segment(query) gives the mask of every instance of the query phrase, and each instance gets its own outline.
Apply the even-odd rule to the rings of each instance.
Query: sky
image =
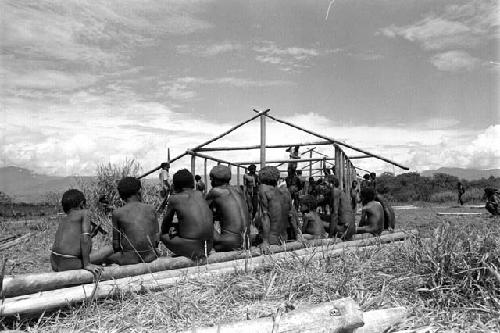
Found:
[[[136,159],[146,171],[165,161],[169,147],[172,157],[211,138],[254,115],[253,109],[271,109],[270,114],[406,165],[413,171],[450,167],[489,169],[500,168],[500,103],[499,6],[495,0],[467,1],[441,0],[271,0],[241,1],[237,0],[97,1],[5,1],[1,2],[0,104],[0,166],[20,166],[51,175],[93,175],[98,164]],[[316,141],[315,137],[267,120],[267,141],[271,144]],[[254,145],[260,142],[258,119],[210,146]],[[378,172],[388,171],[399,173],[403,170],[376,159],[354,160],[356,166]],[[259,159],[259,150],[211,154],[235,162]],[[268,150],[267,158],[287,158],[285,149]],[[173,170],[190,165],[187,158],[172,165]],[[333,156],[332,146],[322,146],[319,151]],[[348,156],[360,154],[345,149]]]

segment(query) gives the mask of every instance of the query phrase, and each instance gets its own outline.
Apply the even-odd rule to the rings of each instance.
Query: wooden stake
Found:
[[[311,178],[312,174],[312,161],[310,161],[309,164],[309,175]],[[309,153],[309,158],[312,159],[313,150],[312,152],[312,149]]]
[[[191,171],[193,178],[195,177],[195,173],[196,171],[195,167],[196,159],[195,161],[196,156],[195,155],[191,155]]]
[[[207,164],[207,160],[205,157],[204,162],[204,180],[205,184],[206,192],[208,192],[208,185],[209,187],[208,181]]]
[[[266,165],[266,118],[264,113],[260,117],[260,146],[261,144],[260,151],[260,169],[264,168]],[[249,163],[252,164],[254,163]]]

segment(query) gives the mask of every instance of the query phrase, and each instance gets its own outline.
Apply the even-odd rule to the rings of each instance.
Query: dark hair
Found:
[[[365,187],[361,189],[360,193],[360,197],[361,201],[365,204],[367,203],[375,200],[375,192],[373,188],[369,187]]]
[[[313,210],[317,208],[317,202],[315,197],[311,195],[305,195],[300,199],[300,203],[305,205],[311,210]]]
[[[201,176],[197,175],[195,175],[195,180],[197,181],[201,180]]]
[[[184,188],[194,188],[194,181],[192,173],[188,170],[186,169],[182,169],[178,171],[173,175],[173,185],[175,190],[178,191]]]
[[[297,170],[296,173],[298,175],[302,175],[302,170]]]
[[[353,187],[357,186],[358,183],[357,180],[353,180],[351,184],[352,188]],[[354,185],[355,184],[357,185]]]
[[[256,166],[253,164],[252,164],[248,166],[248,170],[251,171],[255,171],[256,170]]]
[[[313,177],[309,177],[308,180],[309,183],[313,183],[314,182],[314,178]]]
[[[370,180],[370,175],[371,174],[367,173],[363,175],[363,179],[368,180]]]
[[[219,165],[214,167],[213,167],[209,174],[211,180],[215,180],[217,184],[222,184],[229,183],[231,179],[231,170],[228,166]]]
[[[71,209],[79,207],[81,203],[85,204],[86,200],[84,194],[80,191],[76,189],[70,189],[63,194],[61,202],[63,209],[64,213],[68,213]]]
[[[267,185],[276,186],[278,181],[280,178],[280,173],[278,169],[276,167],[272,166],[267,166],[263,168],[262,168],[259,173],[259,179],[261,183]]]
[[[140,191],[141,187],[141,183],[139,179],[135,177],[123,177],[119,182],[117,188],[118,186],[118,191],[121,199],[125,200],[136,194]]]

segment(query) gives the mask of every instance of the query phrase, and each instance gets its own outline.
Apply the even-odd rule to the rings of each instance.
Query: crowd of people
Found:
[[[394,212],[390,206],[375,190],[375,174],[365,176],[362,182],[353,181],[349,195],[342,189],[336,175],[329,170],[319,179],[309,178],[307,182],[297,168],[297,163],[289,163],[287,177],[283,179],[275,166],[265,166],[258,173],[255,165],[250,165],[241,186],[231,185],[231,170],[228,166],[217,165],[209,173],[211,188],[208,192],[200,177],[185,169],[175,172],[170,186],[165,175],[161,175],[164,200],[159,209],[141,201],[141,181],[134,177],[125,177],[118,182],[117,190],[125,205],[111,212],[113,244],[93,252],[91,239],[97,234],[97,226],[90,221],[83,193],[75,189],[65,192],[61,202],[66,215],[59,224],[51,254],[51,263],[54,271],[85,269],[97,274],[106,265],[114,264],[123,265],[151,262],[160,256],[158,248],[161,241],[173,256],[183,256],[194,259],[203,259],[212,251],[231,251],[259,245],[263,253],[269,253],[271,245],[280,245],[291,240],[309,240],[329,237],[349,240],[357,233],[368,233],[379,236],[384,229],[395,229]],[[355,222],[355,216],[359,202],[363,205],[358,227]],[[298,159],[298,149],[291,148],[291,155]],[[161,214],[162,222],[157,221]]]

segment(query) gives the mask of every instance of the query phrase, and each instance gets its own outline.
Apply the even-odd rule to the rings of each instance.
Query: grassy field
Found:
[[[272,315],[284,301],[295,304],[324,302],[343,297],[353,297],[366,310],[405,305],[411,314],[406,321],[390,331],[406,330],[424,332],[448,331],[465,332],[500,332],[500,279],[493,274],[500,269],[500,220],[488,217],[484,209],[454,208],[449,204],[429,205],[413,210],[396,210],[398,229],[418,229],[422,237],[430,237],[432,241],[424,243],[416,239],[397,248],[389,247],[366,251],[362,250],[342,256],[329,257],[316,261],[291,259],[277,262],[271,267],[250,273],[238,273],[210,278],[184,280],[174,287],[146,291],[142,294],[123,294],[91,305],[79,306],[33,319],[0,320],[0,328],[21,329],[32,331],[146,331],[157,330],[173,332],[198,326]],[[6,274],[50,271],[49,252],[57,222],[43,218],[32,222],[1,222],[0,229],[2,235],[31,232],[33,237],[28,241],[0,254],[7,258]],[[482,216],[437,216],[436,212],[483,212]],[[109,241],[101,238],[96,245]]]

